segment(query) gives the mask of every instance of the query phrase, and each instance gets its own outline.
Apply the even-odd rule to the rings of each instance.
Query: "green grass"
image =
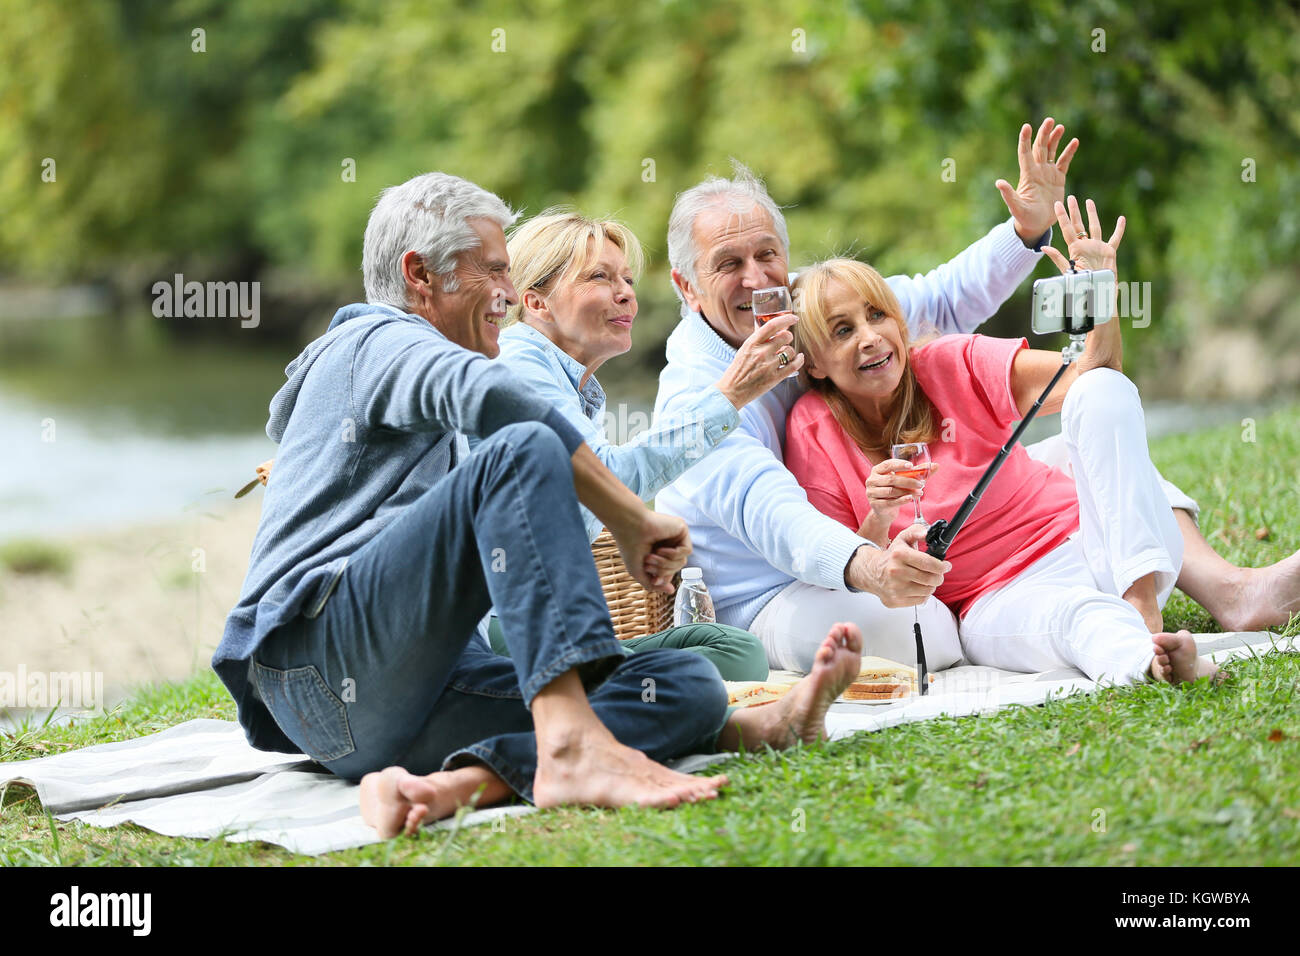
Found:
[[[732,780],[722,800],[669,812],[563,810],[507,819],[501,827],[436,831],[310,860],[271,846],[164,837],[131,825],[107,830],[49,819],[27,788],[9,788],[0,819],[0,863],[96,865],[327,864],[710,864],[743,865],[851,864],[1296,865],[1300,856],[1300,655],[1275,655],[1232,663],[1226,684],[1118,688],[982,717],[937,720],[792,751],[732,760],[721,768]],[[1219,551],[1236,563],[1265,564],[1300,548],[1300,511],[1295,464],[1300,461],[1300,405],[1256,423],[1256,441],[1243,441],[1240,427],[1160,440],[1151,451],[1162,472],[1202,502],[1202,528]],[[194,717],[234,718],[234,706],[214,676],[204,673],[182,684],[148,688],[108,716],[64,727],[30,726],[0,740],[0,761],[23,759],[153,732]],[[1179,594],[1166,610],[1167,626],[1217,631],[1205,613]],[[1300,633],[1299,619],[1286,632]]]
[[[39,574],[66,575],[72,570],[72,553],[67,549],[57,545],[34,539],[15,539],[0,545],[0,567],[14,574]]]

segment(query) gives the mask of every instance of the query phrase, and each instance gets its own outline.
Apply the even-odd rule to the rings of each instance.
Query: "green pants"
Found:
[[[726,625],[709,623],[675,627],[653,634],[627,640],[621,643],[631,652],[664,648],[684,650],[702,655],[716,666],[724,681],[761,681],[767,678],[769,671],[766,653],[756,636],[742,629]],[[489,637],[492,649],[503,657],[509,655],[498,619],[493,615],[490,620]]]

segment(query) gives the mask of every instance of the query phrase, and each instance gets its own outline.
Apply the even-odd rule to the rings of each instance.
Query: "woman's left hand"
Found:
[[[1091,199],[1086,201],[1089,223],[1088,231],[1084,230],[1077,200],[1070,195],[1068,218],[1065,206],[1058,202],[1056,208],[1058,222],[1067,238],[1067,249],[1077,269],[1084,270],[1106,269],[1117,276],[1116,264],[1117,250],[1125,231],[1125,218],[1120,215],[1110,241],[1103,240],[1100,222],[1095,205]],[[1087,335],[1084,352],[1073,364],[1070,377],[1061,380],[1046,408],[1058,397],[1063,401],[1064,395],[1077,376],[1095,368],[1107,368],[1122,371],[1123,342],[1119,321],[1104,321],[1102,314],[1117,319],[1117,280],[1111,287],[1112,302],[1096,304],[1098,324]],[[1044,251],[1064,274],[1069,271],[1069,261],[1052,247],[1045,247]]]
[[[1117,250],[1124,234],[1126,222],[1125,217],[1120,216],[1110,240],[1103,240],[1100,221],[1095,204],[1091,199],[1085,200],[1090,227],[1085,231],[1077,199],[1072,195],[1068,197],[1069,210],[1059,201],[1054,204],[1058,223],[1066,240],[1069,257],[1080,271],[1106,269],[1116,272]],[[1069,260],[1049,244],[1042,249],[1063,274],[1070,271]]]

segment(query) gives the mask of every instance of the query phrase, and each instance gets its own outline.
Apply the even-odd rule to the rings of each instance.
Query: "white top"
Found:
[[[854,552],[865,543],[852,530],[817,511],[783,463],[785,419],[802,390],[793,376],[741,410],[739,430],[657,496],[656,508],[686,520],[694,547],[692,562],[707,576],[719,622],[747,628],[768,599],[796,579],[827,588],[847,589],[843,573]],[[985,321],[1032,271],[1042,254],[1025,247],[1008,219],[950,261],[923,276],[893,276],[887,280],[901,302],[910,329],[928,325],[942,333],[969,333]],[[682,306],[683,317],[666,344],[668,364],[661,374],[655,417],[675,414],[718,378],[737,353],[698,314]]]

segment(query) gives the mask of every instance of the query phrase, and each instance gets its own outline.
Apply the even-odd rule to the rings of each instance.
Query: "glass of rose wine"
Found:
[[[897,476],[920,480],[923,484],[930,472],[931,457],[926,443],[922,442],[891,444],[891,457],[910,462],[913,467],[909,469],[901,469],[895,472]],[[928,528],[929,524],[923,516],[921,506],[921,499],[924,489],[923,487],[912,494],[915,512],[914,525],[921,525]]]
[[[927,444],[923,442],[891,444],[891,458],[905,460],[914,467],[897,470],[894,474],[904,477],[919,480],[924,483],[929,474],[931,458]],[[920,694],[927,695],[929,690],[927,670],[919,618],[919,606],[914,606],[914,630],[917,652],[917,667],[920,683]],[[929,525],[922,513],[920,500],[924,491],[923,487],[912,493],[915,512],[913,526],[919,526],[928,529]]]
[[[755,290],[752,294],[752,313],[756,324],[761,326],[778,314],[792,311],[791,300],[788,288],[783,286]]]

